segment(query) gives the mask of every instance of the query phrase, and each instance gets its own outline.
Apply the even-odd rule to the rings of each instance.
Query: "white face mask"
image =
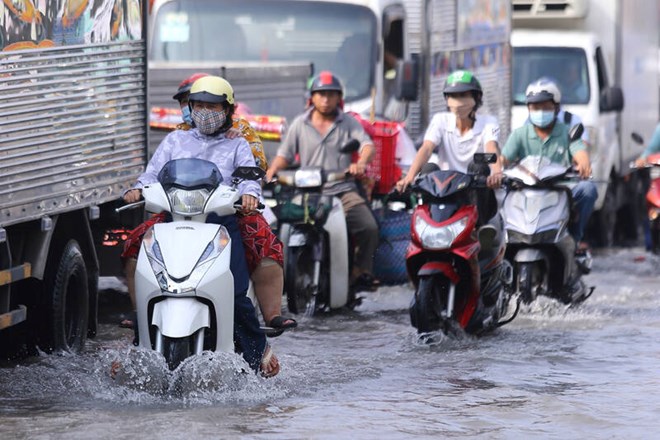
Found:
[[[476,104],[475,98],[471,97],[463,97],[459,98],[448,96],[447,99],[447,104],[451,113],[453,113],[459,119],[467,119],[472,111],[473,111]]]

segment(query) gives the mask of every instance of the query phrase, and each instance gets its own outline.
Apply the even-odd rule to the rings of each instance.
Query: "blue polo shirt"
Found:
[[[574,154],[587,148],[580,138],[569,145],[569,129],[567,125],[557,120],[549,137],[545,141],[541,139],[535,131],[533,125],[529,124],[525,124],[512,132],[502,150],[501,154],[510,162],[514,162],[528,156],[541,156],[548,157],[552,162],[570,166],[571,162],[571,158]],[[570,148],[570,157],[568,151]]]

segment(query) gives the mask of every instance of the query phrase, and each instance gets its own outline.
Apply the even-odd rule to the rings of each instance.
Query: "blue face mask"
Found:
[[[181,107],[182,117],[183,121],[190,125],[192,125],[193,120],[192,120],[190,108],[187,106],[183,106],[185,107]]]
[[[539,127],[544,128],[550,125],[554,121],[555,117],[555,112],[546,110],[537,110],[531,111],[530,109],[529,113],[529,117],[532,124]]]

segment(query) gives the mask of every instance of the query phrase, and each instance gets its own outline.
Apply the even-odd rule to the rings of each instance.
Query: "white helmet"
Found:
[[[529,84],[526,90],[526,103],[536,103],[551,100],[556,104],[561,103],[561,93],[556,83],[548,78],[541,78]]]

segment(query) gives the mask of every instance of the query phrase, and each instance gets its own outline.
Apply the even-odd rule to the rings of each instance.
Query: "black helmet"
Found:
[[[318,91],[336,91],[343,94],[343,87],[341,82],[338,77],[329,71],[322,71],[312,79],[309,85],[309,91],[310,95]]]
[[[443,91],[444,94],[453,93],[460,93],[468,91],[473,91],[482,93],[482,89],[479,82],[472,72],[465,70],[459,70],[451,73],[446,80]]]

